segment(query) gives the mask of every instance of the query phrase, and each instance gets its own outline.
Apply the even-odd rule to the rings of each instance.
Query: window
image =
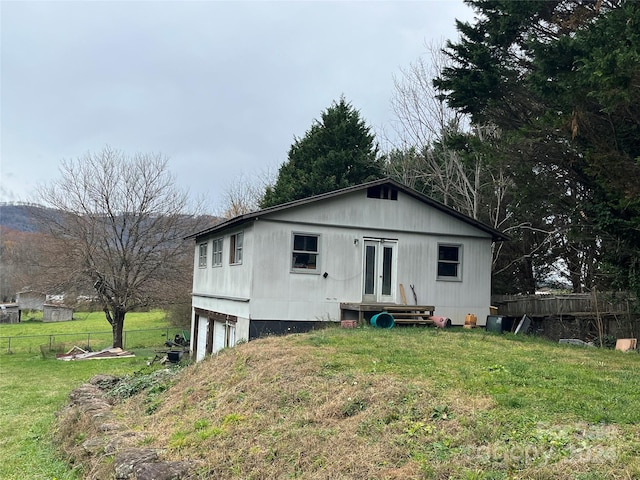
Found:
[[[309,271],[317,272],[319,268],[318,260],[319,252],[319,235],[297,234],[293,234],[292,270]]]
[[[441,280],[461,280],[461,245],[453,245],[439,244],[438,250],[437,278]]]
[[[212,258],[212,266],[222,266],[222,256],[223,238],[213,239]]]
[[[398,196],[398,190],[387,185],[378,185],[367,188],[367,197],[370,198],[390,200],[397,200]]]
[[[199,244],[199,267],[202,268],[206,268],[207,266],[207,256],[208,244],[206,243],[201,243],[203,244]]]
[[[243,239],[243,232],[238,233],[230,236],[230,257],[229,264],[242,264]]]

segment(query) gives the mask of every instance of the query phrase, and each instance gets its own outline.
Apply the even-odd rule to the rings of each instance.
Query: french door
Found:
[[[365,239],[364,244],[363,287],[363,301],[369,302],[395,303],[396,267],[396,263],[397,241],[393,240],[373,239]]]

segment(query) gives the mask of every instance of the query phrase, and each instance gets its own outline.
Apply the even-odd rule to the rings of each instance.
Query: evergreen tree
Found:
[[[477,14],[474,24],[458,22],[461,41],[448,44],[446,51],[455,64],[444,69],[435,84],[449,104],[471,115],[476,124],[490,123],[500,127],[506,140],[499,148],[517,161],[519,195],[531,206],[539,206],[529,211],[552,225],[558,233],[557,241],[548,247],[563,260],[574,288],[595,285],[640,288],[640,242],[634,233],[640,228],[640,67],[640,3],[617,0],[590,2],[579,0],[553,0],[542,2],[514,2],[503,0],[469,0]]]
[[[379,155],[375,138],[370,129],[361,118],[359,113],[342,97],[339,102],[335,102],[322,114],[320,122],[316,120],[303,138],[296,139],[288,154],[288,161],[281,166],[275,185],[268,187],[261,203],[262,208],[268,207],[359,184],[382,176],[382,160]]]

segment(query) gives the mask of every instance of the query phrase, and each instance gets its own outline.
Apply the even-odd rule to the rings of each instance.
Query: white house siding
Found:
[[[404,232],[421,232],[454,236],[465,236],[491,238],[488,234],[468,224],[399,191],[397,200],[367,199],[365,190],[326,199],[321,202],[311,203],[294,208],[275,212],[269,215],[269,219],[279,219],[284,221],[309,225],[321,225],[348,226],[356,229],[360,228],[369,229],[375,227],[381,231]]]
[[[480,324],[489,312],[491,289],[491,239],[453,237],[442,235],[412,235],[399,244],[399,268],[398,283],[404,284],[408,303],[414,303],[413,295],[410,286],[414,285],[418,303],[422,305],[435,305],[435,315],[451,318],[453,323],[459,325],[463,324],[467,313],[476,313]],[[439,243],[458,244],[462,246],[461,281],[437,280],[437,259]]]
[[[361,301],[362,292],[360,281],[362,273],[361,247],[353,242],[358,236],[352,229],[276,222],[261,219],[256,225],[255,251],[264,253],[255,257],[251,303],[251,312],[252,318],[267,320],[339,320],[340,312],[339,303],[346,301]],[[291,272],[292,252],[292,236],[294,232],[320,235],[320,253],[318,269],[313,273]],[[326,271],[327,277],[322,276]]]
[[[253,229],[251,223],[247,223],[244,228],[231,230],[208,238],[206,242],[208,244],[207,267],[199,267],[199,245],[205,242],[197,242],[195,248],[194,262],[193,293],[196,297],[200,294],[210,295],[214,293],[217,298],[248,299],[251,293],[251,277],[253,268],[251,264],[253,245]],[[230,249],[230,236],[241,231],[243,232],[243,260],[241,264],[229,265]],[[213,239],[223,237],[222,265],[212,267],[212,247]]]
[[[191,342],[191,347],[192,355],[195,355],[196,361],[202,361],[206,356],[206,346],[208,331],[207,331],[209,322],[207,317],[195,316],[192,325],[191,338],[195,340]],[[195,321],[197,321],[197,333],[193,327]]]
[[[263,319],[316,320],[339,319],[339,302],[360,302],[362,298],[363,253],[365,237],[394,239],[398,241],[397,256],[397,276],[393,286],[395,303],[403,303],[398,288],[399,283],[404,285],[408,303],[414,303],[410,285],[414,285],[419,304],[435,305],[437,314],[451,318],[454,324],[463,324],[467,313],[475,313],[481,322],[489,312],[491,281],[491,236],[475,228],[401,193],[397,201],[365,198],[366,192],[357,192],[350,195],[325,201],[322,205],[310,204],[260,220],[256,225],[255,252],[274,251],[273,255],[260,255],[256,260],[252,291],[252,317]],[[321,234],[321,256],[318,274],[290,273],[292,232]],[[439,243],[459,244],[462,248],[462,281],[437,281],[437,255]],[[369,223],[378,223],[380,228],[373,229],[360,226]],[[407,230],[406,225],[410,226],[423,233],[413,233]],[[328,272],[326,279],[319,274]],[[301,222],[297,225],[293,218]]]
[[[365,242],[380,238],[379,248],[395,244],[396,275],[392,285],[392,295],[384,301],[403,303],[398,286],[403,283],[408,304],[414,303],[411,285],[415,288],[418,304],[435,306],[435,314],[451,318],[454,324],[463,325],[467,313],[475,313],[481,325],[489,312],[491,280],[491,243],[497,232],[474,225],[472,220],[459,218],[456,213],[444,211],[421,198],[417,198],[399,188],[397,200],[367,198],[367,189],[363,188],[308,202],[301,202],[289,207],[272,209],[231,223],[231,227],[197,237],[195,248],[193,294],[194,319],[196,309],[234,316],[237,320],[231,336],[236,340],[249,339],[254,327],[260,329],[271,323],[294,322],[300,325],[315,321],[338,320],[340,316],[340,302],[363,302],[363,263]],[[318,269],[310,273],[291,270],[293,233],[320,235]],[[461,280],[437,280],[438,245],[443,243],[461,246]],[[197,359],[203,358],[209,324],[213,326],[213,349],[220,348],[224,324],[214,324],[205,317],[199,317]],[[244,231],[242,265],[229,265],[230,235]],[[212,267],[212,241],[223,237],[222,266]],[[208,246],[207,267],[199,268],[199,246],[205,238]]]
[[[191,342],[192,348],[192,354],[196,354],[196,359],[200,360],[204,358],[207,338],[207,331],[209,320],[206,316],[196,316],[196,309],[230,315],[236,317],[236,321],[234,328],[233,343],[228,346],[232,346],[239,341],[248,341],[249,337],[249,302],[245,301],[214,298],[193,295],[192,300],[192,307],[191,337],[197,340]],[[195,330],[195,318],[198,317],[198,321],[197,336]],[[214,348],[213,353],[219,350]],[[197,349],[193,348],[197,345]]]

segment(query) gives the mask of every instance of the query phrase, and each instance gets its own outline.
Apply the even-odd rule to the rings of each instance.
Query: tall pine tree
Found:
[[[505,0],[467,0],[477,13],[474,24],[458,22],[461,40],[448,44],[446,51],[455,65],[444,69],[435,84],[450,105],[470,114],[476,124],[488,123],[499,126],[508,140],[500,146],[529,173],[517,186],[522,192],[537,186],[531,197],[548,208],[541,214],[561,232],[560,240],[566,253],[562,255],[575,289],[593,286],[631,288],[640,293],[640,242],[636,233],[640,227],[640,83],[640,3],[621,0],[551,0],[543,2],[513,2]]]
[[[267,188],[261,204],[262,208],[273,206],[354,185],[382,177],[382,162],[374,136],[369,128],[361,118],[359,112],[342,97],[339,102],[334,102],[322,115],[320,121],[316,120],[303,138],[296,139],[288,154],[288,160],[280,168],[276,184]]]

